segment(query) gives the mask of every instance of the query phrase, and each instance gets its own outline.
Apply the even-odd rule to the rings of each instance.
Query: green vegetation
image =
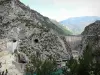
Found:
[[[63,32],[63,34],[68,35],[72,35],[72,32],[66,28],[66,27],[62,25],[58,25],[61,29]]]
[[[26,69],[26,73],[31,72],[29,73],[33,73],[31,75],[35,72],[37,75],[60,75],[59,72],[61,73],[62,71],[64,75],[100,75],[100,64],[98,60],[97,61],[97,56],[95,56],[92,52],[92,45],[88,44],[90,45],[87,45],[85,50],[83,51],[83,55],[77,60],[76,60],[72,58],[67,62],[65,67],[66,68],[60,69],[58,72],[56,63],[53,58],[51,58],[44,60],[41,59],[36,56],[33,57],[35,58],[31,58],[32,61],[27,65]],[[31,63],[33,64],[30,64]]]
[[[29,64],[27,64],[26,69],[26,71],[24,72],[29,73],[32,75],[35,73],[37,74],[35,75],[52,75],[50,74],[56,70],[56,64],[53,58],[51,59],[47,59],[43,60],[37,57],[38,56],[33,56],[35,57],[31,58],[31,60]],[[28,75],[27,73],[26,75]],[[33,64],[30,64],[31,63]]]
[[[51,20],[52,24],[50,25],[46,25],[50,27],[47,28],[51,28],[55,30],[61,35],[72,35],[72,32],[69,30],[64,26],[58,22],[54,20]]]
[[[66,65],[68,68],[65,70],[64,71],[65,74],[63,75],[100,75],[100,63],[96,61],[93,60],[95,59],[92,52],[92,50],[91,45],[87,45],[85,50],[84,50],[82,58],[81,56],[78,61],[74,59],[73,58],[68,61]]]

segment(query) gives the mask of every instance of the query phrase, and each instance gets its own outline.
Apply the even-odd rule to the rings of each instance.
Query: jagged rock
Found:
[[[85,29],[82,33],[82,35],[100,35],[100,20],[98,20],[93,23],[85,27]]]
[[[3,2],[0,6],[1,8],[0,9],[4,8],[5,9],[1,10],[0,15],[2,19],[0,20],[1,22],[0,21],[1,25],[0,28],[2,27],[1,31],[3,31],[4,31],[4,33],[2,32],[1,34],[1,38],[7,38],[12,41],[12,39],[17,39],[15,40],[20,41],[19,49],[23,47],[22,46],[21,44],[26,45],[26,46],[34,48],[33,52],[34,51],[36,51],[36,49],[40,50],[42,52],[45,50],[43,49],[50,51],[56,49],[54,50],[63,51],[63,48],[61,44],[58,39],[59,36],[54,33],[60,33],[56,31],[59,30],[60,30],[57,26],[52,23],[48,18],[41,15],[37,12],[33,10],[32,10],[28,7],[23,4],[17,0],[9,0],[6,2],[5,2],[6,0],[2,0]],[[35,40],[39,40],[38,41],[36,44]],[[49,50],[50,48],[51,47],[52,47],[51,50]],[[27,43],[22,43],[22,42],[26,42]],[[2,10],[7,9],[4,11]],[[55,53],[54,51],[53,53]]]
[[[16,56],[18,59],[16,60],[20,63],[24,64],[29,62],[29,60],[25,53],[24,53],[17,51]]]
[[[19,64],[16,60],[15,61],[16,57],[7,51],[2,51],[2,54],[0,51],[0,60],[2,67],[0,68],[0,72],[4,72],[5,75],[7,69],[8,72],[7,75],[23,75],[24,71],[24,68],[22,68],[20,62]],[[1,55],[2,55],[2,56],[1,57]]]
[[[49,20],[49,18],[42,16],[42,15],[26,6],[18,0],[0,0],[0,38],[3,39],[1,40],[6,39],[7,43],[7,50],[11,52],[12,51],[13,53],[15,49],[19,50],[21,52],[25,53],[28,57],[29,59],[32,58],[33,55],[37,55],[41,58],[44,59],[50,57],[48,56],[52,56],[57,59],[64,58],[64,59],[68,59],[72,56],[71,53],[70,47],[68,47],[68,45],[67,41],[64,40],[59,37],[60,36],[58,35],[63,33],[63,31]],[[65,44],[67,45],[62,45]],[[18,47],[15,47],[16,46]]]
[[[66,54],[68,54],[67,49],[65,53],[64,50],[64,49],[58,38],[59,37],[56,33],[60,34],[58,33],[60,32],[56,30],[60,30],[57,26],[52,23],[48,18],[41,15],[37,12],[33,10],[32,10],[28,7],[23,4],[17,0],[8,0],[8,2],[5,2],[0,5],[1,9],[0,7],[1,10],[3,8],[7,10],[0,12],[0,16],[2,17],[1,22],[2,29],[1,30],[5,32],[1,34],[1,38],[6,38],[10,41],[12,41],[12,39],[16,39],[19,43],[19,45],[18,49],[22,51],[23,52],[27,53],[31,52],[32,54],[38,51],[42,54],[45,55],[48,53],[48,55],[52,55],[51,54],[55,56],[57,55],[58,59],[60,56],[61,58],[64,57],[66,58]],[[24,49],[26,48],[27,50]],[[37,43],[36,41],[37,39]]]
[[[99,51],[100,47],[100,21],[98,21],[100,20],[96,21],[85,28],[84,32],[82,33],[83,37],[82,42],[82,48],[81,55],[84,49],[85,49],[86,45],[90,44],[92,48],[92,52],[94,56],[94,58],[95,56],[98,61],[100,58],[99,59],[100,55],[100,49]]]

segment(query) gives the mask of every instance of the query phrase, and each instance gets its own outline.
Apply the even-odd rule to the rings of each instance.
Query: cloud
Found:
[[[59,21],[60,20],[66,19],[72,17],[88,16],[100,16],[100,0],[53,0],[54,5],[59,8],[59,13],[58,14],[60,15],[55,18]]]
[[[60,15],[56,16],[55,20],[56,19],[58,21],[60,21],[71,17],[75,17],[88,16],[100,16],[100,10],[97,9],[99,8],[93,7],[95,8],[90,7],[86,8],[88,7],[83,7],[73,10],[68,10],[65,8],[60,8],[58,14]]]

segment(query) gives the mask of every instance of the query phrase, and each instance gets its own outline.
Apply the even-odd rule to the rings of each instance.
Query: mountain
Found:
[[[63,30],[63,34],[61,35],[72,35],[72,31],[66,26],[63,25],[55,20],[51,20],[53,19],[50,20],[58,27],[61,28],[62,32]]]
[[[70,18],[59,22],[62,24],[66,26],[71,30],[72,30],[73,34],[81,34],[81,33],[84,29],[85,27],[91,23],[95,22],[96,20],[100,20],[100,17],[94,16],[85,16],[81,17],[76,17]]]
[[[82,51],[83,53],[83,49],[84,51],[86,47],[88,44],[90,45],[92,50],[92,54],[94,58],[94,60],[96,60],[100,62],[100,20],[95,21],[94,23],[92,23],[85,27],[85,28],[81,35],[83,35],[82,42],[82,46],[81,44],[82,48]],[[81,53],[81,54],[82,54],[82,53]]]
[[[0,61],[1,65],[3,65],[4,66],[0,67],[0,71],[6,71],[7,68],[9,74],[7,75],[24,75],[21,73],[25,73],[23,71],[23,66],[26,64],[27,64],[27,68],[29,71],[31,66],[33,70],[34,68],[34,56],[35,56],[43,60],[48,58],[49,59],[53,57],[54,58],[57,60],[62,59],[70,59],[71,56],[72,58],[71,49],[67,41],[66,42],[66,37],[64,36],[61,37],[60,35],[65,35],[64,31],[58,26],[53,23],[50,19],[42,15],[36,11],[31,9],[30,8],[26,6],[18,0],[0,0],[0,44]],[[23,53],[28,57],[30,62],[28,64],[24,61],[24,63],[22,63],[17,60],[20,58],[25,59],[25,56],[24,58]],[[3,51],[7,51],[8,56],[12,55],[11,58],[11,60],[8,59],[11,57],[7,58],[6,58],[5,54],[3,57],[2,53],[6,53]],[[17,54],[19,53],[23,55],[21,55]],[[3,63],[6,61],[7,61],[7,63]],[[3,60],[1,60],[1,59],[5,59]],[[33,62],[31,62],[32,60]],[[5,67],[6,65],[6,69]],[[4,41],[1,41],[2,40]],[[20,60],[21,62],[21,59]],[[9,65],[11,66],[8,66]]]
[[[84,31],[80,34],[84,35],[95,35],[93,36],[98,35],[100,35],[100,20],[98,20],[94,22],[85,27]]]

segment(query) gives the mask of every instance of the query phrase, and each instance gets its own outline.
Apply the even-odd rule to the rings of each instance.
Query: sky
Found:
[[[89,16],[100,16],[100,0],[19,0],[22,2],[26,5],[30,7],[31,9],[35,10],[45,16],[55,20],[60,21],[73,17]]]

